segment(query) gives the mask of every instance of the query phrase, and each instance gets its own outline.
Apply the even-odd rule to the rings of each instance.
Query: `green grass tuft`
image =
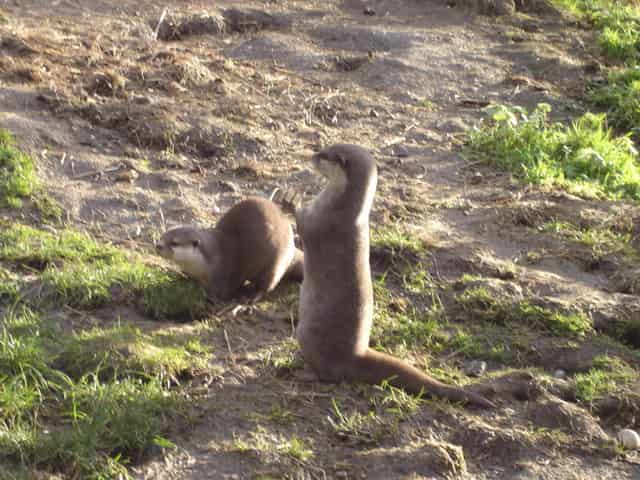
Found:
[[[569,334],[579,336],[592,332],[593,328],[590,320],[584,315],[580,313],[564,313],[537,306],[526,300],[512,302],[499,298],[484,287],[472,287],[467,289],[461,294],[457,296],[458,305],[475,319],[500,325],[525,325],[530,328],[545,330],[558,335]]]
[[[163,380],[176,378],[186,373],[205,368],[209,356],[208,351],[197,338],[179,338],[173,335],[149,335],[132,326],[123,325],[105,329],[97,327],[74,334],[71,339],[65,341],[56,358],[56,366],[72,377],[79,378],[88,371],[100,373],[100,378],[125,375],[136,375],[153,376]]]
[[[620,131],[631,132],[635,140],[640,137],[639,127],[640,123],[640,71],[637,67],[611,71],[608,75],[604,84],[596,86],[589,91],[589,98],[594,106],[606,110],[608,121]]]
[[[99,348],[99,329],[66,340],[50,327],[49,323],[29,309],[14,309],[4,314],[0,321],[0,454],[3,464],[63,473],[66,478],[128,478],[124,464],[137,458],[153,445],[167,445],[162,437],[182,411],[183,398],[167,388],[167,383],[157,366],[162,365],[168,369],[183,352],[181,347],[189,348],[190,341],[167,348],[168,339],[160,337],[142,337],[157,346],[158,351],[141,357],[157,367],[149,371],[155,375],[140,376],[125,374],[104,378],[96,373],[103,367],[86,351],[92,347]],[[75,358],[73,365],[59,363],[59,352],[63,355],[77,355],[88,360],[83,362]],[[78,377],[75,381],[67,373],[73,370]],[[122,330],[118,332],[121,338],[128,336]]]
[[[631,261],[638,261],[639,254],[632,244],[633,236],[631,232],[623,233],[618,233],[607,227],[581,228],[568,222],[552,221],[544,224],[539,227],[541,231],[552,233],[587,246],[591,248],[591,253],[596,259],[607,255],[619,253],[624,257]]]
[[[38,182],[34,170],[32,159],[26,154],[22,152],[15,147],[15,141],[8,131],[0,129],[0,205],[17,208],[22,206],[22,200],[29,197],[35,192],[38,187]]]
[[[487,163],[512,172],[526,183],[554,185],[559,185],[577,193],[614,198],[626,198],[640,200],[640,167],[633,143],[628,136],[614,137],[605,124],[605,116],[587,113],[568,126],[549,122],[547,116],[550,111],[550,105],[540,104],[530,114],[520,107],[495,106],[490,109],[491,118],[471,131],[466,147],[468,154]]]
[[[18,268],[28,268],[40,271],[39,277],[43,284],[42,292],[45,298],[59,304],[66,304],[76,308],[95,308],[105,305],[110,301],[135,303],[147,314],[154,318],[194,319],[204,315],[207,309],[206,297],[202,289],[196,282],[176,274],[145,265],[138,257],[106,244],[99,243],[85,234],[64,229],[54,233],[14,223],[4,223],[0,235],[0,260],[8,262]]]
[[[61,217],[62,211],[59,205],[47,195],[43,191],[36,175],[32,158],[18,149],[12,136],[7,130],[0,129],[0,207],[21,208],[24,200],[28,199],[32,200],[35,207],[45,218],[59,220]]]
[[[593,366],[587,373],[579,373],[575,375],[576,397],[581,400],[587,402],[591,402],[599,399],[609,394],[613,394],[619,391],[627,384],[631,382],[637,377],[637,373],[628,365],[619,358],[606,356],[599,356],[594,359]]]
[[[408,255],[419,256],[425,252],[425,248],[424,244],[420,239],[405,232],[401,228],[397,227],[392,228],[388,227],[384,227],[372,231],[371,236],[371,247],[375,249],[389,250],[393,257],[398,256],[403,257]]]
[[[568,10],[578,17],[592,24],[599,32],[598,42],[603,52],[609,59],[629,63],[636,63],[640,58],[640,8],[632,2],[623,2],[612,0],[554,0],[557,5]]]

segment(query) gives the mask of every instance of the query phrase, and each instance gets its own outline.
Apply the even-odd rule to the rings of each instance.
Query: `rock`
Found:
[[[482,361],[475,360],[470,362],[469,362],[465,369],[466,375],[474,377],[478,377],[484,374],[486,370],[487,366],[486,362]]]
[[[477,172],[477,170],[471,177],[469,181],[470,181],[471,184],[478,184],[482,182],[483,180],[483,176],[481,172]]]
[[[399,145],[397,145],[392,148],[392,154],[397,157],[402,158],[408,157],[409,153],[406,147]]]
[[[564,379],[566,378],[566,374],[565,370],[561,369],[557,369],[556,371],[555,369],[553,376],[557,379]]]
[[[440,130],[449,133],[462,132],[467,130],[468,128],[467,124],[460,118],[453,118],[439,123],[436,127]]]
[[[376,14],[375,10],[373,8],[369,7],[365,7],[363,11],[364,14],[367,15],[372,16]]]
[[[623,445],[625,449],[633,450],[640,449],[640,435],[635,431],[631,429],[623,429],[618,432],[617,437],[619,442]]]

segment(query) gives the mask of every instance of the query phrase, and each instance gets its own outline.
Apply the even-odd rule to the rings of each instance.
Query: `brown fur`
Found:
[[[284,276],[298,281],[302,279],[303,254],[295,246],[291,224],[277,205],[269,200],[261,198],[250,198],[238,203],[225,213],[212,230],[188,226],[178,227],[168,230],[158,242],[157,249],[161,255],[177,263],[185,273],[199,280],[205,287],[209,294],[222,300],[227,300],[243,292],[246,281],[250,281],[253,287],[251,301],[256,301],[275,288]]]
[[[369,260],[369,214],[376,188],[377,171],[374,159],[362,148],[352,145],[334,145],[313,156],[313,162],[323,174],[329,178],[329,183],[310,205],[297,213],[297,225],[305,251],[303,283],[301,289],[299,320],[296,333],[305,360],[323,381],[353,380],[376,384],[386,380],[413,393],[423,391],[455,401],[472,403],[485,407],[495,407],[492,402],[477,394],[442,383],[395,357],[369,349],[369,341],[373,310],[373,293]]]

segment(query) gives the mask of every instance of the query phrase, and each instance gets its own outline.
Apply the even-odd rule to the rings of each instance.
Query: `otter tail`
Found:
[[[411,393],[418,394],[422,389],[425,394],[438,396],[456,402],[468,403],[487,408],[496,408],[495,404],[482,396],[458,387],[447,385],[433,378],[395,357],[368,348],[364,355],[358,356],[354,361],[352,375],[353,379],[363,381],[372,384],[378,384],[387,379],[391,385],[402,388]]]
[[[296,247],[294,257],[284,276],[284,279],[301,282],[304,276],[304,253]]]

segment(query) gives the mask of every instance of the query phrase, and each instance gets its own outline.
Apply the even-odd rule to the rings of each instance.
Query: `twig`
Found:
[[[308,78],[295,72],[289,70],[278,66],[276,65],[271,65],[271,68],[277,71],[291,75],[299,78],[313,85],[322,87],[326,85]]]
[[[95,175],[101,175],[105,173],[111,173],[119,170],[123,167],[120,165],[111,167],[104,169],[96,170],[92,170],[87,172],[81,173],[72,177],[73,180],[76,180],[94,176]]]
[[[227,331],[225,330],[227,329],[223,329],[223,332],[226,345],[228,350],[231,355],[233,355],[233,352],[230,343]]]
[[[397,136],[399,137],[395,137],[388,141],[383,145],[383,148],[387,148],[387,147],[401,143],[405,141],[406,139],[406,137],[402,136]]]
[[[162,13],[159,20],[154,33],[154,40],[157,40],[158,38],[160,28],[166,16],[167,12],[167,9],[166,6]]]

